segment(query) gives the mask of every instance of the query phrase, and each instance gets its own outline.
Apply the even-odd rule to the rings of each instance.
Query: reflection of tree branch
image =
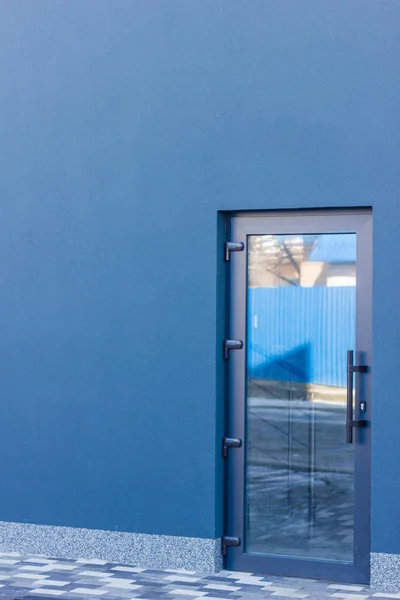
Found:
[[[295,281],[291,280],[280,274],[279,274],[274,270],[267,267],[265,267],[265,270],[271,273],[277,277],[285,281],[291,285],[298,287],[300,285]]]
[[[292,254],[290,250],[286,245],[284,241],[283,243],[283,246],[284,250],[299,278],[300,278],[300,269]]]

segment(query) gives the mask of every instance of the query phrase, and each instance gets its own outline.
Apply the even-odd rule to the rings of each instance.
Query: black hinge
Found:
[[[222,556],[226,556],[228,547],[236,547],[240,546],[241,542],[240,538],[237,537],[223,536],[221,542],[221,546]]]
[[[244,243],[242,242],[225,242],[225,260],[228,261],[230,260],[230,253],[232,252],[243,251],[244,249]]]
[[[242,349],[243,347],[243,341],[239,340],[235,340],[225,339],[223,343],[224,353],[224,359],[228,359],[229,357],[229,351],[231,350],[235,350]]]
[[[222,441],[222,452],[223,458],[228,458],[228,452],[229,448],[240,448],[242,445],[242,440],[239,438],[234,438],[224,437]]]

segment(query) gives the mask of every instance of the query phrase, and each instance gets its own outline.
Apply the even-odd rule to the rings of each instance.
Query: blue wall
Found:
[[[374,351],[373,550],[400,553],[400,471],[392,459],[400,452],[399,346],[400,310],[399,91],[400,3],[396,0],[340,0],[332,1],[231,0],[16,0],[2,3],[0,23],[0,220],[2,226],[0,240],[0,426],[0,519],[208,537],[221,534],[221,465],[219,440],[222,432],[220,338],[223,316],[220,297],[223,255],[217,256],[217,210],[228,210],[350,206],[373,206],[374,217]]]

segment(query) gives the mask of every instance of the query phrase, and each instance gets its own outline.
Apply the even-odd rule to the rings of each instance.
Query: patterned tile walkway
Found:
[[[266,576],[244,573],[224,571],[212,576],[202,576],[193,572],[167,571],[159,571],[109,563],[98,560],[59,560],[55,558],[40,556],[22,556],[16,553],[0,553],[0,600],[22,599],[27,600],[51,600],[68,598],[72,600],[102,598],[106,600],[126,600],[130,599],[155,600],[258,600],[266,599],[287,600],[294,598],[316,600],[356,600],[400,598],[400,594],[386,594],[372,593],[368,587],[310,580]]]

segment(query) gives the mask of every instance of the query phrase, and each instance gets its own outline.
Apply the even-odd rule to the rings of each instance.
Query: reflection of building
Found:
[[[249,306],[248,341],[250,353],[248,367],[253,378],[265,380],[301,382],[327,386],[345,387],[346,381],[345,355],[348,349],[354,347],[355,331],[356,236],[352,234],[332,234],[309,236],[255,236],[249,238]]]
[[[356,239],[354,235],[348,234],[344,235],[332,234],[331,235],[299,236],[251,236],[249,244],[250,251],[249,262],[249,286],[254,287],[277,287],[292,285],[304,287],[323,286],[332,287],[355,286],[355,269]]]

